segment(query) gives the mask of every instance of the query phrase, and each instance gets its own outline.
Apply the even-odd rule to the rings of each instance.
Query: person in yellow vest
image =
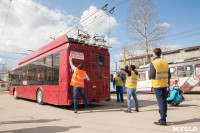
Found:
[[[117,75],[114,79],[113,83],[113,87],[114,89],[116,85],[117,98],[117,102],[120,102],[120,100],[122,104],[124,102],[123,97],[123,87],[124,77],[120,75],[122,74],[119,72],[117,72]],[[120,94],[120,98],[119,100],[119,96]]]
[[[138,101],[136,94],[137,83],[138,77],[138,73],[135,69],[135,66],[133,65],[129,65],[131,66],[127,66],[126,65],[125,70],[127,76],[126,80],[127,94],[127,101],[128,109],[123,112],[130,113],[131,113],[131,95],[133,96],[135,103],[135,110],[133,111],[139,112],[139,108]]]
[[[70,85],[74,86],[73,90],[74,102],[74,113],[77,113],[77,103],[78,93],[79,91],[83,99],[85,104],[85,108],[88,108],[89,107],[89,103],[88,105],[84,89],[84,80],[86,79],[87,81],[91,81],[90,80],[86,72],[86,71],[83,70],[83,64],[79,64],[78,67],[75,67],[72,62],[72,56],[69,56],[69,60],[71,68],[74,70],[74,73],[73,73]]]
[[[152,81],[152,86],[154,89],[154,90],[156,97],[159,108],[160,118],[158,121],[159,122],[153,122],[157,125],[165,125],[167,124],[166,120],[167,114],[167,88],[169,84],[171,76],[168,63],[160,57],[162,52],[160,48],[155,48],[153,51],[153,56],[155,57],[151,63],[150,64],[150,72],[149,79],[153,80]]]

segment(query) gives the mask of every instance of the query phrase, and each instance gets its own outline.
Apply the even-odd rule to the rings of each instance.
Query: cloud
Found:
[[[0,63],[4,62],[3,61],[2,57],[1,59],[0,57]]]
[[[96,32],[99,35],[104,35],[112,29],[118,26],[119,25],[114,17],[110,16],[107,15],[105,11],[101,10],[99,10],[94,6],[90,6],[89,9],[85,10],[81,16],[80,22],[82,22],[81,25],[85,31],[87,31],[89,34],[93,36]],[[110,38],[106,37],[109,44],[120,44],[120,42],[116,39],[118,38]]]
[[[119,38],[114,38],[116,37],[107,39],[109,41],[106,41],[110,44],[121,44],[118,39]]]
[[[36,50],[41,47],[52,41],[50,38],[50,36],[57,38],[71,29],[73,24],[77,22],[81,22],[84,18],[89,16],[92,13],[98,9],[94,6],[90,6],[87,10],[84,10],[80,18],[72,14],[68,14],[67,11],[62,10],[58,9],[50,9],[46,6],[41,4],[34,0],[12,0],[11,6],[6,25],[4,35],[2,36],[4,24],[8,10],[10,2],[9,0],[0,0],[0,50],[7,51],[9,57],[13,57],[13,59],[7,58],[2,57],[1,61],[6,61],[7,65],[10,62],[15,63],[11,65],[15,65],[17,61],[13,56],[18,56],[22,57],[22,55],[15,55],[8,52],[25,53],[31,53],[26,50]],[[96,33],[99,35],[105,35],[111,30],[115,28],[119,25],[114,17],[110,16],[109,17],[106,13],[102,18],[97,18],[101,16],[106,12],[101,10],[92,16],[79,26],[83,27],[83,29],[88,31],[92,36]],[[110,44],[120,44],[119,40],[115,37],[110,37],[106,36],[106,41]],[[67,35],[69,36],[73,35],[76,31],[74,30]]]
[[[77,21],[77,17],[76,17],[61,10],[57,9],[52,10],[40,4],[35,2],[32,0],[16,0],[12,1],[9,15],[7,21],[5,31],[3,36],[2,36],[4,24],[9,5],[9,1],[7,0],[1,0],[0,3],[0,27],[1,25],[0,32],[0,44],[1,50],[12,51],[25,51],[29,49],[37,49],[51,41],[53,41],[49,38],[52,34],[60,32],[63,28],[64,28],[68,27],[76,21]],[[60,33],[62,34],[56,34],[56,38],[57,37],[64,33]]]
[[[171,25],[166,22],[162,23],[157,24],[157,26],[161,27],[165,27],[169,28],[170,26]]]

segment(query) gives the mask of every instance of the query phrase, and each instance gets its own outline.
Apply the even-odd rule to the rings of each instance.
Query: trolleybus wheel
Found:
[[[15,93],[13,95],[15,99],[19,98],[17,96],[17,92],[15,88],[13,93]]]
[[[41,89],[38,89],[37,94],[37,102],[42,105],[43,103],[43,94]]]

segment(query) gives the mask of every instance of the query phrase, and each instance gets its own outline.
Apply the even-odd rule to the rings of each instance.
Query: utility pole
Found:
[[[115,62],[116,66],[116,73],[117,71],[117,62]]]
[[[9,73],[9,65],[8,68],[8,73],[7,82],[8,84],[7,85],[9,91],[9,79],[10,81],[9,76],[10,76]]]
[[[126,66],[126,62],[125,55],[125,46],[124,48],[124,52],[123,50],[124,54],[124,68]]]

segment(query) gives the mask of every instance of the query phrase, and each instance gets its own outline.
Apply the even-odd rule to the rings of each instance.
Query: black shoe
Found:
[[[123,111],[126,113],[131,113],[131,111],[127,110]]]
[[[118,103],[119,103],[119,101],[115,102]]]
[[[134,111],[138,112],[140,111],[135,109]]]
[[[75,110],[74,113],[77,113],[77,110]]]
[[[154,122],[154,124],[164,126],[168,125],[166,123]]]

